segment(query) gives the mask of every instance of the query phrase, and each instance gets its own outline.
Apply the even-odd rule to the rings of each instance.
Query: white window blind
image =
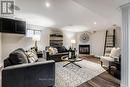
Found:
[[[35,30],[27,29],[26,32],[26,37],[33,37],[33,35],[37,35],[41,36],[41,31],[39,30]]]

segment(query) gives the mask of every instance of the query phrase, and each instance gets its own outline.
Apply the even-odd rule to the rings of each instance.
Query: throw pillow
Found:
[[[59,47],[57,47],[58,53],[67,52],[67,49],[63,46]]]
[[[28,59],[30,63],[34,63],[35,61],[36,60],[32,57],[29,57]]]
[[[48,51],[50,55],[54,55],[54,54],[58,53],[57,49],[52,47],[50,47],[49,49],[48,47]]]
[[[37,53],[34,48],[33,50],[30,51],[32,52],[34,56],[33,56],[36,62],[38,59]]]
[[[109,56],[113,58],[119,58],[120,54],[120,48],[112,48],[111,52]]]
[[[53,49],[54,48],[50,47],[49,46],[48,51],[50,55],[53,54]]]
[[[36,53],[35,50],[28,50],[26,53],[28,59],[30,63],[32,63],[38,61],[38,58]]]
[[[57,48],[53,48],[53,55],[58,53],[58,52]]]
[[[26,55],[23,49],[21,50],[22,49],[18,49],[16,50],[11,53],[10,53],[9,57],[10,61],[13,65],[19,64],[28,63],[28,60]]]

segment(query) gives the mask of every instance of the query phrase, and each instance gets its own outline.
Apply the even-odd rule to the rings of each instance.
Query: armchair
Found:
[[[101,66],[109,67],[109,62],[112,62],[116,60],[119,61],[120,53],[120,48],[114,48],[116,47],[112,48],[112,49],[109,56],[103,56],[100,58],[101,64]]]

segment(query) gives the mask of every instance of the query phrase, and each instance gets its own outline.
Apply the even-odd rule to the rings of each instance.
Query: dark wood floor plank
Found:
[[[99,76],[105,80],[109,81],[110,82],[118,85],[119,83],[120,85],[120,80],[119,80],[115,78],[107,72],[105,72],[99,75]]]
[[[120,87],[120,80],[117,79],[111,75],[106,71],[104,72],[90,80],[84,83],[77,87]],[[86,60],[89,61],[94,62],[100,64],[99,58],[98,60],[97,58],[90,56],[92,57],[86,56],[88,57],[81,57],[81,58]]]
[[[98,76],[96,78],[92,80],[94,83],[99,85],[103,87],[110,87],[117,86],[117,84],[115,84],[109,81],[110,80],[106,80],[102,77]]]

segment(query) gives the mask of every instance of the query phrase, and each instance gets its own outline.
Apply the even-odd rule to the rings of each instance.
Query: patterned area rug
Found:
[[[72,64],[69,65],[65,67],[62,66],[64,65],[68,62],[60,62],[56,63],[56,87],[74,87],[78,86],[83,83],[89,80],[102,73],[105,71],[101,66],[100,64],[94,63],[86,60],[82,60],[82,61],[75,63],[81,66],[83,68],[79,68],[79,67]]]

